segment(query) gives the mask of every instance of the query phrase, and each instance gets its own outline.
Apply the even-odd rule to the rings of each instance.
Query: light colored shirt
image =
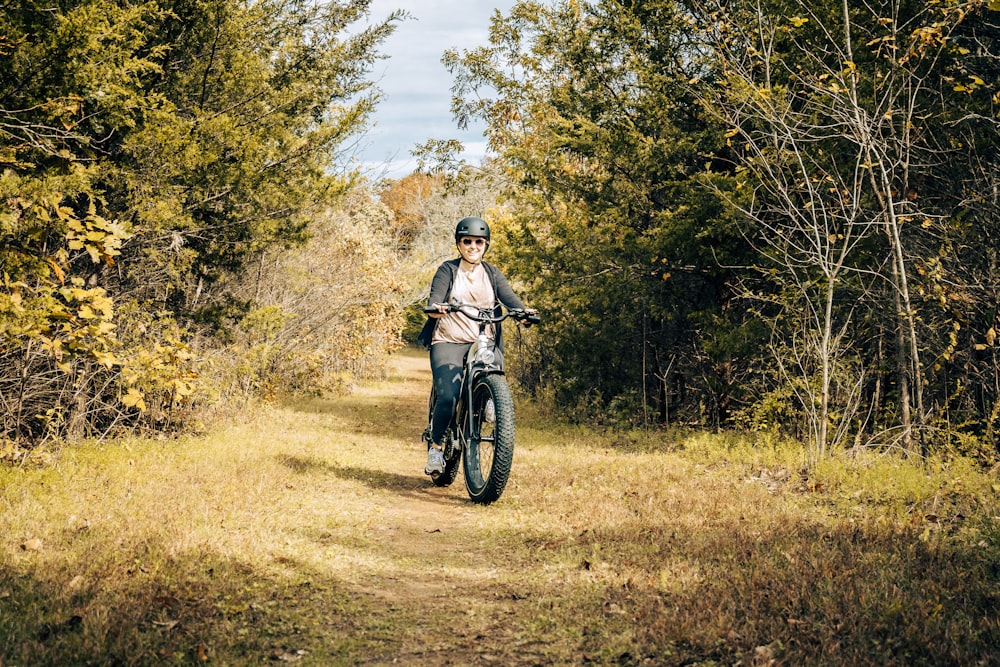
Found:
[[[466,271],[462,268],[458,268],[450,295],[452,299],[481,308],[492,309],[496,303],[492,285],[483,265],[479,263],[470,271]],[[450,313],[439,319],[431,342],[471,343],[477,339],[479,324],[471,320],[461,313]],[[487,330],[489,337],[494,337],[492,324]]]

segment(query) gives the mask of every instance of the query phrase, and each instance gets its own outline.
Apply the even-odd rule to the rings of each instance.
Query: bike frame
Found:
[[[460,312],[479,324],[479,334],[466,355],[462,384],[451,427],[456,437],[452,439],[459,447],[465,447],[461,436],[467,430],[462,428],[463,422],[467,427],[468,432],[472,432],[473,416],[471,409],[473,388],[477,380],[483,376],[492,374],[504,375],[503,365],[496,361],[496,341],[488,337],[486,327],[491,324],[498,324],[509,317],[525,321],[528,325],[540,322],[537,314],[519,309],[509,310],[499,316],[493,315],[494,307],[482,308],[452,300],[449,304],[449,312]],[[435,307],[426,307],[425,312],[432,313],[439,312]],[[465,309],[474,309],[477,315],[470,315]]]
[[[504,373],[503,361],[498,352],[497,340],[490,337],[488,328],[512,316],[527,326],[540,322],[536,312],[520,308],[500,310],[498,305],[482,308],[453,300],[447,304],[434,304],[424,308],[427,313],[461,312],[464,316],[478,324],[478,333],[468,348],[462,363],[461,385],[445,437],[445,467],[431,476],[436,486],[448,486],[454,481],[461,464],[470,498],[476,503],[489,504],[499,499],[508,480],[514,454],[514,406],[510,388],[503,377]],[[433,444],[431,436],[437,396],[432,386],[429,408],[429,424],[422,437],[430,448]]]
[[[496,362],[496,341],[489,338],[486,332],[486,327],[491,322],[479,320],[479,333],[476,341],[472,345],[467,353],[462,387],[460,394],[463,398],[456,407],[455,424],[459,442],[463,432],[472,432],[473,426],[473,414],[471,409],[473,388],[477,380],[484,375],[504,375],[502,364]],[[489,354],[489,361],[481,357],[480,350],[487,350]],[[465,421],[467,429],[457,428]]]

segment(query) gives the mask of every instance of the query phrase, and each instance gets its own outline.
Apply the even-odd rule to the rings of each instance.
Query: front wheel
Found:
[[[466,447],[463,457],[464,476],[469,495],[475,503],[488,504],[499,499],[509,478],[513,458],[515,434],[513,399],[508,385],[501,375],[485,375],[476,380],[472,392],[471,423],[464,423]]]

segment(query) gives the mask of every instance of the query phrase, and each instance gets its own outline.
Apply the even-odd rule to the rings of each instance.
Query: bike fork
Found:
[[[473,369],[470,364],[466,371],[466,380],[462,390],[464,409],[463,421],[465,422],[465,434],[473,435],[474,424],[473,403],[473,390],[474,380]]]

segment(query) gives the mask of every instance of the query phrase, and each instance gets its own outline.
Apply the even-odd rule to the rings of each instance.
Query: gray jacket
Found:
[[[452,259],[441,264],[432,280],[428,300],[428,306],[437,303],[448,303],[455,278],[460,265],[460,259]],[[495,317],[502,313],[499,303],[509,309],[516,308],[524,308],[524,304],[514,292],[507,280],[500,270],[483,260],[483,264],[493,288],[495,300],[499,302],[494,312]],[[429,316],[417,339],[425,348],[430,349],[432,339],[437,320]],[[496,326],[496,343],[498,348],[503,351],[501,327],[499,322]]]

